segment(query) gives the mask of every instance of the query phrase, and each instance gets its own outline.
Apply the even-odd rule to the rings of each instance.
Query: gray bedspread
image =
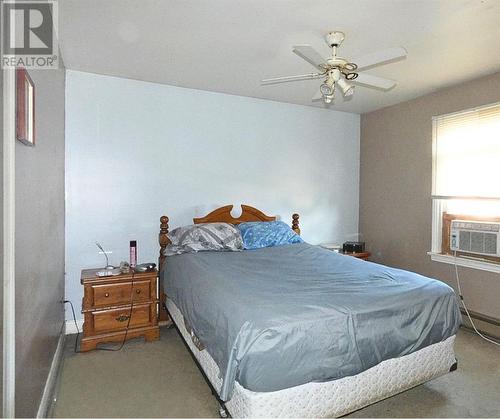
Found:
[[[177,305],[196,334],[220,368],[223,384],[220,396],[223,401],[230,399],[235,379],[246,389],[258,392],[274,391],[314,381],[327,381],[357,374],[387,359],[399,357],[444,340],[457,332],[461,319],[454,291],[442,282],[413,273],[345,256],[305,243],[240,252],[207,252],[169,256],[163,274],[166,294]]]

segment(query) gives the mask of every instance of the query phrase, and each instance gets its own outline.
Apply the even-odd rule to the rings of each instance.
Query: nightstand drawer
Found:
[[[94,307],[104,307],[119,304],[129,304],[131,300],[131,290],[132,282],[126,282],[124,283],[97,285],[92,285],[92,299]],[[152,299],[150,292],[151,286],[151,281],[134,281],[132,296],[134,302],[149,301]]]
[[[93,331],[96,333],[102,333],[116,331],[125,329],[129,323],[129,328],[147,326],[153,325],[153,316],[155,312],[152,308],[151,304],[143,304],[132,307],[132,314],[129,307],[125,307],[121,308],[97,311],[88,314],[92,317]],[[131,314],[130,324],[129,322],[129,316]]]

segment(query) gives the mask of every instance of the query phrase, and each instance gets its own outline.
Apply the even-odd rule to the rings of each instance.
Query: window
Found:
[[[500,103],[450,114],[433,117],[433,188],[432,192],[433,210],[432,252],[433,260],[453,262],[455,258],[451,256],[443,257],[451,253],[443,240],[446,233],[447,219],[462,218],[495,221],[500,221]],[[500,261],[495,258],[486,258],[489,260],[481,260],[459,257],[460,264],[500,272]]]

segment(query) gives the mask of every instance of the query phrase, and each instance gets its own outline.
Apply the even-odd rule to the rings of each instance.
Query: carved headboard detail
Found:
[[[226,205],[215,210],[203,217],[193,219],[194,224],[218,222],[224,222],[232,224],[239,224],[244,222],[273,221],[277,220],[275,216],[267,216],[261,211],[253,207],[246,205],[241,205],[242,211],[241,215],[237,218],[234,218],[231,214],[234,205]]]

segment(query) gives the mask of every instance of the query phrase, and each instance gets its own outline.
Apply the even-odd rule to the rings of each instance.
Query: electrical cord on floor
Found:
[[[483,335],[476,327],[472,319],[468,309],[465,303],[465,301],[462,293],[460,279],[458,271],[457,256],[456,251],[454,251],[454,263],[456,280],[458,289],[458,293],[460,298],[461,303],[474,330],[479,336],[485,340],[498,346],[500,346],[500,343],[493,340]]]
[[[121,343],[119,347],[115,348],[107,347],[96,347],[95,350],[110,351],[120,351],[123,347],[126,341],[132,316],[133,308],[133,297],[134,283],[135,271],[131,267],[132,271],[131,285],[130,302],[130,307],[127,324],[124,336]],[[82,352],[78,350],[78,343],[80,332],[76,319],[74,307],[70,300],[63,300],[64,304],[69,303],[71,307],[73,318],[74,323],[77,331],[77,334],[75,339],[74,352],[78,353]]]
[[[77,331],[76,340],[75,338],[74,352],[77,353],[78,353],[78,340],[80,333],[76,319],[76,317],[73,304],[72,303],[70,300],[63,300],[64,304],[69,303],[72,311],[74,324]]]

